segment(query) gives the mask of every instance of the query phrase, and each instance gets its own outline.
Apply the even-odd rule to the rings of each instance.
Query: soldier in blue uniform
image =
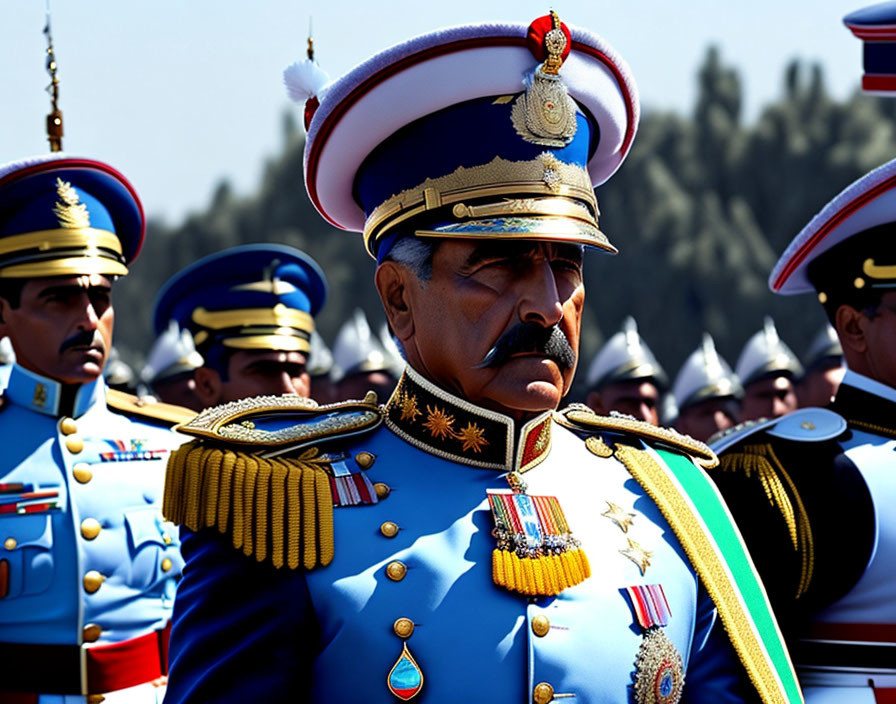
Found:
[[[192,334],[196,349],[204,361],[194,370],[195,392],[202,408],[251,396],[290,394],[309,396],[310,382],[307,366],[314,317],[320,310],[326,298],[326,280],[317,263],[305,253],[289,246],[270,244],[251,244],[232,248],[201,259],[172,277],[160,291],[155,305],[154,324],[158,335],[173,322]]]
[[[165,463],[171,450],[183,441],[169,426],[194,415],[163,404],[140,406],[133,397],[106,389],[101,374],[111,346],[113,311],[110,298],[113,281],[126,274],[143,241],[144,219],[139,200],[128,182],[115,170],[97,161],[56,154],[0,166],[0,334],[8,336],[16,354],[0,412],[0,433],[4,447],[0,468],[0,701],[47,703],[117,701],[160,702],[166,670],[167,627],[182,563],[175,528],[163,522],[160,508]]]
[[[198,438],[169,461],[164,511],[183,526],[186,567],[175,605],[168,702],[537,702],[572,699],[578,702],[799,702],[800,694],[762,591],[726,511],[699,465],[716,461],[703,444],[624,416],[599,417],[582,405],[555,412],[574,375],[583,303],[583,247],[616,251],[598,227],[592,183],[607,180],[629,150],[639,113],[635,87],[625,64],[603,40],[588,31],[565,26],[554,13],[531,24],[468,25],[421,36],[379,54],[330,86],[312,119],[306,148],[307,188],[320,213],[345,229],[364,231],[367,248],[378,261],[376,284],[392,329],[409,364],[384,407],[373,398],[322,407],[294,397],[259,397],[206,410],[181,430]]]
[[[846,188],[812,219],[788,247],[770,276],[771,289],[784,295],[815,292],[839,338],[847,370],[829,408],[805,408],[784,417],[732,432],[714,445],[722,461],[714,476],[742,529],[791,645],[808,703],[847,702],[858,704],[891,701],[896,693],[896,670],[891,654],[895,644],[896,602],[893,597],[893,560],[896,555],[896,421],[896,250],[893,246],[896,205],[896,161],[891,161]]]

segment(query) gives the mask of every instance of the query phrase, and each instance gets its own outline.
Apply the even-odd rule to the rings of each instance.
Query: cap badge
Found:
[[[86,228],[90,226],[89,214],[86,205],[81,203],[78,194],[71,184],[56,178],[58,200],[53,210],[58,220],[60,227],[68,229]]]
[[[527,79],[527,90],[516,99],[512,107],[511,116],[515,130],[525,141],[540,145],[558,148],[568,145],[576,133],[576,106],[559,74],[569,43],[568,36],[556,13],[552,11],[550,17],[552,28],[542,35],[538,19],[529,27],[529,39],[541,38],[541,45],[537,47],[538,52],[547,54],[543,61]]]

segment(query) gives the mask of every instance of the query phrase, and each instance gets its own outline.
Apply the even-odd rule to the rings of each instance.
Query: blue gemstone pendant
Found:
[[[423,684],[423,673],[409,651],[406,643],[404,643],[401,655],[391,669],[387,678],[387,685],[391,692],[400,700],[407,701],[413,698],[421,691]]]

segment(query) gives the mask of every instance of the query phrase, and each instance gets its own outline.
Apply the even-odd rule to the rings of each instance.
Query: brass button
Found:
[[[82,631],[82,638],[83,642],[93,642],[97,641],[102,633],[102,629],[99,625],[90,623],[85,626]]]
[[[82,521],[80,528],[82,537],[87,540],[92,540],[96,538],[102,530],[102,527],[98,520],[91,518],[87,518]]]
[[[533,692],[533,699],[535,704],[547,704],[553,700],[554,689],[550,684],[543,682],[536,685]]]
[[[86,463],[78,463],[73,466],[72,472],[74,477],[79,483],[86,484],[92,479],[92,472],[90,469],[90,465]]]
[[[77,424],[72,418],[66,417],[61,420],[59,426],[60,430],[63,434],[68,436],[75,434],[78,430]]]
[[[375,455],[369,452],[363,451],[355,455],[355,460],[359,467],[363,469],[367,469],[373,465],[375,460]]]
[[[86,704],[100,704],[105,701],[104,695],[98,694],[90,694],[85,697]]]
[[[389,538],[393,538],[399,533],[399,527],[395,522],[387,521],[382,523],[380,527],[380,531],[385,537]]]
[[[10,551],[15,549],[17,546],[17,541],[14,537],[9,537],[4,541],[4,545],[5,549]]]
[[[163,535],[163,541],[166,545],[170,545],[172,543],[172,539],[168,534],[164,534],[166,535]]]
[[[84,442],[82,438],[76,435],[67,436],[65,443],[66,447],[71,454],[78,454],[84,449]]]
[[[415,625],[411,619],[405,618],[398,618],[393,625],[393,630],[397,636],[403,639],[409,638],[413,633]]]
[[[394,581],[400,581],[405,577],[407,570],[406,565],[400,561],[391,561],[386,568],[386,574],[388,578]]]
[[[161,569],[165,572],[169,571],[172,567],[172,562],[170,558],[164,558],[161,563]]]
[[[550,631],[550,621],[545,615],[536,615],[531,622],[531,627],[534,634],[539,637],[544,637]]]
[[[391,489],[387,484],[378,482],[374,484],[375,491],[378,499],[383,499],[389,496]]]
[[[102,574],[95,570],[90,570],[84,576],[83,581],[85,590],[89,593],[95,593],[100,587],[105,579],[105,578]]]

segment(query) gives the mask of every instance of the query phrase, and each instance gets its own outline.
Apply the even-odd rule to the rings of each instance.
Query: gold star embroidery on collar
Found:
[[[601,515],[613,521],[626,534],[628,529],[632,524],[636,514],[625,511],[621,506],[610,501],[606,501],[608,509],[604,512]]]
[[[476,453],[480,452],[483,446],[488,445],[488,441],[484,439],[484,429],[480,428],[470,421],[457,435],[458,439],[463,441],[462,451],[471,450]]]
[[[628,548],[618,551],[623,555],[634,562],[638,567],[643,577],[648,566],[650,566],[650,559],[653,553],[644,549],[635,541],[628,537]]]
[[[421,415],[421,411],[418,409],[416,397],[412,395],[403,395],[401,402],[401,414],[400,418],[402,421],[406,420],[415,421],[417,416]]]
[[[444,438],[454,436],[454,432],[452,426],[454,422],[454,418],[438,407],[433,408],[427,404],[428,417],[424,425],[434,438]]]

